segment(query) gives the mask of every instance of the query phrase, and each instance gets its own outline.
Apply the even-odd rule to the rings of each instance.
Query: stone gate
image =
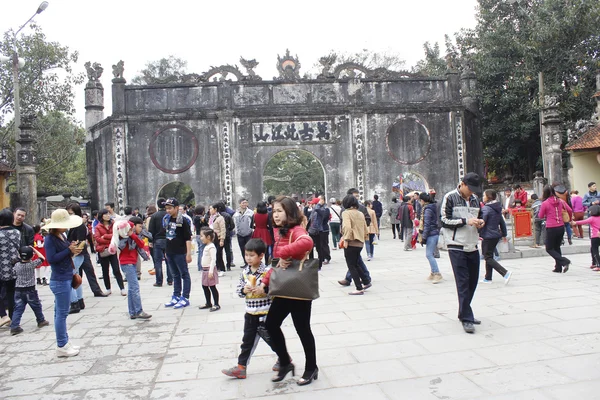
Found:
[[[439,193],[451,190],[466,171],[484,172],[476,101],[473,96],[475,76],[470,70],[460,74],[451,69],[442,77],[424,77],[382,69],[372,70],[351,62],[333,68],[334,59],[325,57],[320,60],[323,68],[317,79],[300,78],[300,62],[288,52],[277,61],[278,77],[263,81],[253,70],[257,62],[240,59],[246,73],[233,66],[220,66],[200,75],[192,74],[181,77],[177,82],[164,81],[144,86],[125,85],[122,61],[113,66],[112,103],[113,115],[107,118],[103,117],[103,89],[98,79],[102,71],[101,65],[87,63],[89,81],[86,86],[87,165],[92,204],[95,208],[113,200],[119,209],[126,205],[143,206],[154,203],[161,187],[175,180],[192,186],[197,204],[208,204],[222,198],[234,205],[243,196],[252,204],[263,199],[262,177],[265,165],[278,152],[291,149],[301,149],[312,153],[322,164],[326,178],[326,196],[341,198],[349,187],[357,187],[365,200],[378,193],[385,206],[391,200],[393,180],[405,172],[413,172]]]

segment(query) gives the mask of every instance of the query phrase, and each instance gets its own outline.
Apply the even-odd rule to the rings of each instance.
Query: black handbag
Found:
[[[320,297],[319,290],[319,278],[318,273],[319,263],[319,259],[306,259],[306,257],[302,260],[292,260],[291,264],[285,269],[278,268],[279,259],[272,259],[273,272],[271,274],[269,284],[269,295],[273,297],[279,297],[298,300],[305,300],[309,301],[314,300]],[[292,239],[290,234],[290,244]]]

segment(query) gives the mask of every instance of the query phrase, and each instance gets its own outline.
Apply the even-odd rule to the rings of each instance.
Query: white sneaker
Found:
[[[112,290],[110,289],[109,289],[104,293],[107,295],[111,295],[112,294]]]
[[[70,357],[75,356],[79,354],[80,348],[74,346],[73,347],[69,341],[65,346],[56,348],[56,353],[57,357]]]
[[[512,275],[512,272],[511,271],[507,271],[506,275],[504,276],[505,284],[506,285],[508,284]]]
[[[126,289],[122,289],[121,291],[121,295],[123,296],[127,296],[127,291]]]
[[[219,271],[218,273],[218,277],[222,277],[226,274],[222,271]]]
[[[7,316],[5,316],[0,319],[0,327],[3,327],[10,324],[11,323],[11,319]]]

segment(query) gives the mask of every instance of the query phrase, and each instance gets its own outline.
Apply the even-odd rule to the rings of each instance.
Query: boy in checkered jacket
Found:
[[[248,265],[241,274],[236,293],[246,300],[246,308],[243,339],[242,338],[241,352],[238,358],[238,366],[221,371],[226,375],[240,379],[246,379],[246,367],[261,337],[271,347],[271,341],[266,330],[264,322],[268,313],[271,304],[271,300],[268,295],[268,282],[271,272],[271,268],[266,266],[262,261],[267,249],[266,244],[260,239],[250,239],[245,246],[245,260]]]

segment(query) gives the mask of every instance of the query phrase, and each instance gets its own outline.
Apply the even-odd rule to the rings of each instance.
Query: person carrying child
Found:
[[[210,309],[210,312],[218,311],[220,309],[219,300],[219,293],[216,286],[219,282],[219,277],[215,270],[216,270],[217,258],[217,249],[213,242],[216,240],[216,232],[212,229],[207,227],[203,227],[200,232],[200,240],[205,246],[203,251],[201,260],[202,270],[202,285],[205,296],[206,302],[204,306],[200,306],[199,309]],[[214,306],[211,301],[211,292],[214,300]]]
[[[153,316],[143,311],[136,266],[139,254],[146,260],[150,259],[144,249],[144,243],[139,237],[143,228],[143,220],[138,217],[133,217],[128,220],[121,220],[115,221],[113,228],[113,236],[109,247],[109,251],[112,255],[117,253],[117,248],[120,250],[119,255],[119,262],[127,280],[128,286],[127,296],[130,319],[148,319]]]
[[[577,221],[571,221],[572,226],[590,225],[591,229],[590,236],[591,244],[592,264],[590,268],[596,271],[600,271],[600,253],[599,249],[600,245],[600,205],[593,205],[588,209],[590,217],[586,219]]]
[[[22,246],[19,252],[21,260],[14,265],[16,275],[15,292],[14,296],[15,306],[10,327],[10,331],[11,335],[16,335],[24,331],[20,326],[22,316],[28,303],[36,317],[39,329],[50,324],[45,318],[42,309],[41,303],[36,289],[35,270],[46,259],[40,252],[29,246]],[[32,261],[34,253],[39,257]]]
[[[244,319],[244,332],[241,347],[241,352],[238,358],[238,365],[232,368],[222,370],[222,374],[240,379],[245,379],[247,375],[247,365],[261,337],[271,347],[271,341],[265,326],[265,322],[271,303],[267,293],[268,289],[268,280],[272,269],[264,264],[263,259],[267,251],[267,246],[262,240],[254,238],[248,241],[245,246],[245,261],[247,265],[242,272],[236,291],[238,295],[246,300],[246,311]],[[273,367],[278,369],[278,363]]]

